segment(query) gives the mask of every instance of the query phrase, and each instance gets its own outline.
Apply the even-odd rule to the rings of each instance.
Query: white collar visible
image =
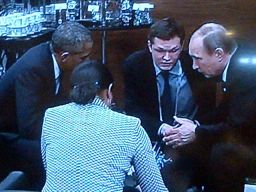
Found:
[[[52,56],[54,68],[54,75],[56,81],[59,77],[60,75],[60,69],[55,57],[55,56],[52,52]]]
[[[230,63],[230,59],[229,58],[227,65],[225,67],[224,71],[222,75],[222,81],[225,82],[226,82],[227,78],[227,71]]]
[[[59,76],[60,78],[60,73],[61,73],[60,69],[55,57],[54,53],[52,53],[53,64],[54,70],[55,86],[56,87],[55,90],[55,95],[57,95],[59,91],[60,85],[60,80]]]
[[[236,51],[236,48],[234,51],[230,56],[228,60],[227,65],[226,65],[222,75],[222,81],[225,82],[226,82],[227,78],[227,72],[230,62],[231,59],[233,55]]]

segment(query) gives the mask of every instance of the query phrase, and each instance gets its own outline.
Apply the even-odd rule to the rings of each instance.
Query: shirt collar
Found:
[[[92,104],[100,106],[106,108],[110,108],[106,105],[108,104],[105,104],[99,96],[96,96],[92,102]]]
[[[55,80],[59,78],[60,74],[60,69],[55,57],[56,56],[52,53],[53,64],[54,68],[54,74]]]
[[[227,70],[229,66],[229,62],[230,64],[229,60],[227,64],[225,67],[224,71],[222,75],[222,81],[225,82],[226,82],[227,78]]]
[[[227,81],[227,72],[230,62],[231,59],[236,50],[235,48],[235,50],[230,56],[228,60],[227,65],[226,65],[222,75],[222,81],[225,82]]]

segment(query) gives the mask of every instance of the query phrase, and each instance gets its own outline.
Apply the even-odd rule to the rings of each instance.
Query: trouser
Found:
[[[211,154],[209,166],[209,179],[205,186],[207,192],[244,192],[244,181],[245,177],[249,177],[256,178],[256,148],[254,147],[241,144],[231,143],[219,143],[215,145],[214,144]]]
[[[199,188],[203,185],[205,176],[206,168],[206,163],[205,165],[207,155],[206,154],[207,150],[205,148],[205,144],[204,146],[200,143],[193,142],[185,146],[174,149],[164,149],[165,153],[169,155],[172,160],[172,162],[165,165],[161,170],[162,177],[166,186],[170,191],[177,192],[183,192],[192,187],[199,187]]]

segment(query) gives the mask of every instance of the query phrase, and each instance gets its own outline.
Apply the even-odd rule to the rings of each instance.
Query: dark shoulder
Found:
[[[51,73],[53,71],[53,67],[51,55],[48,43],[42,43],[30,49],[19,58],[7,71],[3,78],[9,81],[13,81],[19,77],[33,75],[37,75],[42,76],[42,75]]]
[[[34,76],[35,77],[42,79],[42,83],[46,83],[50,78],[49,79],[49,74],[53,71],[53,65],[52,68],[47,66],[52,64],[51,63],[51,57],[49,57],[49,53],[45,54],[46,51],[47,53],[47,43],[43,43],[43,44],[38,45],[30,49],[15,62],[6,72],[3,76],[0,82],[0,88],[1,86],[0,92],[9,90],[15,90],[12,88],[14,88],[16,80],[25,79],[33,79],[34,82],[35,80]]]
[[[180,59],[188,62],[188,61],[192,63],[192,59],[189,54],[188,51],[189,50],[183,50],[180,55]]]
[[[125,67],[132,66],[144,65],[144,63],[148,63],[152,62],[152,58],[151,54],[148,49],[142,49],[144,50],[140,50],[135,52],[130,55],[125,59],[124,64]]]
[[[49,47],[49,43],[47,42],[45,42],[31,48],[26,52],[25,52],[23,56],[18,60],[16,61],[19,62],[30,61],[31,65],[32,64],[34,63],[32,62],[31,61],[36,61],[34,62],[46,59],[46,57],[51,55],[51,52]],[[35,60],[32,60],[33,59]]]
[[[228,71],[229,74],[228,77],[233,85],[237,85],[233,87],[242,88],[246,88],[255,87],[256,85],[255,76],[256,78],[256,60],[255,62],[256,54],[256,49],[255,47],[250,45],[246,47],[246,44],[239,44],[237,49],[231,59],[230,64]]]
[[[49,48],[49,44],[47,43],[43,43],[33,47],[26,52],[11,66],[9,70],[12,71],[16,72],[25,71],[36,68],[47,67],[52,63],[51,53]]]

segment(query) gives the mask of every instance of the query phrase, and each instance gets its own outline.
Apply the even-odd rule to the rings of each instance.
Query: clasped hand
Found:
[[[175,148],[189,143],[195,140],[195,129],[197,126],[193,121],[185,118],[181,118],[174,116],[174,117],[176,124],[177,125],[172,126],[167,124],[163,124],[161,129],[161,133],[163,137],[163,142],[164,140],[165,144],[171,146]]]

